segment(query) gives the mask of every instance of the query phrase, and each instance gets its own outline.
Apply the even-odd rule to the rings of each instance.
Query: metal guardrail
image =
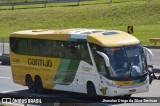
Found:
[[[79,2],[91,1],[95,2],[96,1],[101,1],[99,0],[0,0],[0,6],[12,6],[12,10],[14,10],[14,7],[17,5],[29,5],[40,4],[44,4],[44,7],[47,7],[47,4],[52,3],[58,3],[73,2],[78,2],[74,5],[78,5],[81,3]],[[106,3],[115,3],[113,2],[117,3],[127,2],[125,1],[131,2],[131,0],[127,0],[123,1],[125,0],[120,0],[117,2],[117,0],[113,1],[115,0],[106,0]],[[149,2],[152,0],[145,0]],[[143,0],[138,0],[141,1]]]
[[[44,8],[45,6],[46,8],[47,4],[52,3],[58,3],[73,2],[77,2],[76,6],[77,5],[79,5],[80,0],[0,0],[0,6],[12,6],[12,10],[14,10],[14,6],[19,5],[25,5],[40,4],[44,4]]]
[[[157,45],[157,42],[160,42],[160,38],[150,38],[150,42],[153,43],[155,44],[153,45]]]

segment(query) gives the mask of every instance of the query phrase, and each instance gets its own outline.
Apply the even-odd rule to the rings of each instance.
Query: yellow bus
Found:
[[[149,89],[149,79],[148,68],[147,64],[146,53],[148,53],[151,59],[152,54],[150,50],[146,48],[141,45],[139,40],[133,36],[125,32],[116,30],[87,29],[66,29],[64,30],[29,30],[19,31],[11,33],[10,38],[10,57],[12,73],[14,83],[20,84],[21,85],[28,86],[30,92],[44,93],[44,89],[49,89],[67,91],[82,93],[87,94],[90,96],[94,96],[98,95],[103,96],[129,96],[134,93],[147,92]]]

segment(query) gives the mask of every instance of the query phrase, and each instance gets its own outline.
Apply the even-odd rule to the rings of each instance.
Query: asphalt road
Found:
[[[11,92],[24,89],[27,89],[27,87],[24,87],[20,85],[16,84],[13,83],[12,78],[11,70],[10,66],[0,66],[0,93]]]
[[[152,61],[149,61],[148,59],[148,64],[152,65],[156,68],[159,68],[160,70],[160,49],[149,49],[152,51],[153,55]]]
[[[32,94],[28,92],[28,88],[17,84],[14,84],[12,80],[11,70],[10,66],[0,66],[0,94],[11,95],[16,96],[20,96],[35,97],[60,97],[58,98],[62,100],[60,101],[74,101],[74,102],[78,101],[83,102],[83,98],[79,98],[81,99],[79,100],[75,97],[86,97],[86,95],[76,93],[66,92],[56,91],[50,90],[46,90],[45,93],[47,94],[43,95],[37,94]],[[160,99],[160,91],[159,93],[160,84],[160,80],[154,80],[152,84],[151,83],[149,92],[141,93],[137,94],[133,94],[132,97],[133,98],[137,98],[154,97],[159,97],[158,99]],[[156,106],[160,105],[160,103],[131,103],[130,106],[134,105],[141,106],[153,105]],[[128,106],[128,103],[111,104],[101,103],[96,105],[99,105],[104,106],[113,105]],[[68,100],[68,97],[72,97],[70,98]],[[85,105],[87,106],[90,104]],[[94,104],[95,106],[95,103]]]

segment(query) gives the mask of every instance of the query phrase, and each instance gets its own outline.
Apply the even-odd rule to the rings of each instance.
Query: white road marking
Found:
[[[12,78],[6,77],[0,77],[0,79],[10,79]]]
[[[1,91],[0,93],[5,93],[10,92],[12,91]]]
[[[159,73],[155,73],[156,78],[158,79],[160,76],[160,74]]]
[[[5,105],[12,106],[24,106],[24,104],[22,105],[22,104],[10,103],[2,103]]]

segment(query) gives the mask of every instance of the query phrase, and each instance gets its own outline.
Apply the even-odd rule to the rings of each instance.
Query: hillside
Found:
[[[127,31],[127,26],[129,25],[133,25],[134,27],[134,31],[133,35],[134,35],[140,39],[143,44],[148,45],[150,41],[148,41],[150,37],[160,37],[160,0],[151,0],[149,3],[148,0],[127,0],[131,2],[115,2],[110,4],[106,3],[100,3],[86,4],[90,2],[81,2],[80,6],[50,6],[46,8],[32,8],[26,9],[4,10],[0,9],[0,37],[8,37],[11,32],[19,30],[34,29],[55,29],[76,28],[90,28],[109,29],[113,29]]]

